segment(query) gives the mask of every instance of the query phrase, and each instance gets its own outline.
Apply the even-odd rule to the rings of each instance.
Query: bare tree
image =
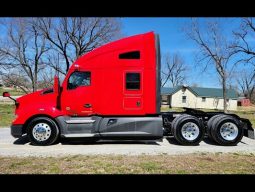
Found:
[[[41,33],[48,41],[54,51],[48,58],[48,64],[53,68],[62,74],[66,74],[68,70],[71,65],[77,58],[86,53],[102,45],[119,37],[120,33],[120,24],[117,18],[84,18],[78,17],[80,18],[39,18],[37,28]],[[56,58],[59,57],[60,65],[56,66]]]
[[[0,65],[2,68],[2,72],[5,79],[9,79],[9,82],[12,82],[14,86],[20,87],[23,91],[27,93],[32,89],[32,91],[37,91],[38,74],[41,70],[45,68],[45,61],[44,54],[49,50],[46,46],[45,38],[39,34],[37,28],[32,24],[36,22],[33,18],[13,18],[5,20],[1,20],[2,27],[6,27],[7,34],[1,38],[0,47],[0,58],[1,56]],[[24,81],[17,81],[20,77],[24,77]],[[16,76],[16,78],[10,78]]]
[[[54,82],[54,75],[56,75],[55,70],[51,68],[46,68],[45,70],[41,71],[39,75],[40,79],[38,82],[38,88],[42,89],[50,87],[52,87]]]
[[[218,22],[211,22],[207,24],[204,32],[199,25],[197,20],[193,20],[190,28],[186,32],[189,38],[195,42],[198,46],[200,51],[198,55],[198,64],[204,64],[206,70],[209,65],[214,66],[220,78],[221,83],[223,91],[224,106],[224,112],[227,112],[227,89],[226,84],[228,76],[230,72],[228,69],[228,65],[230,61],[230,59],[234,54],[230,48],[231,42],[227,41],[227,40],[221,33],[222,29],[220,27]]]
[[[167,53],[163,58],[163,65],[161,73],[162,73],[162,77],[161,82],[162,82],[161,86],[164,87],[168,81],[169,83],[170,81],[171,86],[174,87],[183,83],[186,77],[185,74],[187,67],[185,64],[184,60],[180,54],[176,53],[175,53],[171,58],[169,53]]]
[[[237,78],[237,82],[243,95],[248,97],[249,99],[253,101],[254,100],[254,96],[255,74],[255,65],[254,61],[255,57],[255,45],[254,41],[255,33],[255,25],[254,18],[243,18],[239,29],[233,32],[236,38],[236,42],[232,44],[232,48],[240,57],[238,58],[240,58],[237,63],[245,65],[253,66],[253,70],[248,71],[250,72],[245,71],[239,72],[239,74]]]
[[[245,64],[249,63],[255,66],[254,62],[255,56],[255,48],[254,44],[255,30],[255,26],[254,19],[252,18],[243,18],[242,22],[238,31],[235,31],[233,32],[237,40],[232,46],[235,52],[242,54],[242,56],[240,60],[237,62],[241,62]]]
[[[238,84],[243,95],[244,96],[245,96],[251,100],[252,100],[252,98],[255,86],[255,75],[254,71],[249,72],[242,70],[244,71],[239,72],[238,75],[237,80],[237,84]]]
[[[21,75],[16,72],[10,72],[7,74],[3,74],[2,79],[5,86],[10,87],[12,86],[16,88],[17,87],[23,91],[24,93],[28,93],[28,91],[30,87],[31,84],[30,84],[28,79],[22,75]]]

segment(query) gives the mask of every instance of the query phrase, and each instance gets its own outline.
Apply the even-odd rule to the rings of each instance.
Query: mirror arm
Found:
[[[16,99],[15,99],[10,96],[8,97],[15,102],[16,105],[17,103]]]
[[[10,96],[8,98],[14,101],[15,103],[16,106],[18,103],[16,100],[17,99],[15,99]]]

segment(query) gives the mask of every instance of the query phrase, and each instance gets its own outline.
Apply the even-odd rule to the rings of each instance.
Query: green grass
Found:
[[[12,95],[10,96],[18,96],[26,94],[21,90],[13,88],[15,89],[8,89],[0,88],[0,93],[1,97],[3,92],[8,92]]]
[[[255,111],[250,111],[246,110],[248,111],[240,111],[234,112],[234,113],[243,118],[249,119],[253,126],[254,128],[255,126]]]
[[[8,127],[12,124],[11,123],[15,116],[14,115],[14,110],[15,106],[12,104],[0,104],[0,127]]]
[[[255,154],[243,154],[239,153],[235,154],[217,154],[207,153],[205,154],[200,154],[178,155],[173,156],[167,155],[146,155],[134,156],[112,155],[104,155],[82,156],[81,155],[61,157],[25,157],[21,158],[15,157],[0,157],[0,174],[255,174]]]
[[[171,108],[164,106],[161,107],[161,112],[166,112],[170,111],[181,112],[185,110],[182,108]]]

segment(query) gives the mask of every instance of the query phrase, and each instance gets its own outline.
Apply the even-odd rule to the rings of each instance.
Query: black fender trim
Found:
[[[11,125],[11,134],[14,138],[18,138],[23,137],[21,136],[25,133],[25,129],[23,125]]]

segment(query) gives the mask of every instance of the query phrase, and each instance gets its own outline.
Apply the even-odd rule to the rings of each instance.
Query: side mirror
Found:
[[[8,97],[15,102],[15,105],[18,104],[16,100],[17,99],[12,98],[9,92],[3,92],[3,96],[2,94],[3,97]]]
[[[6,97],[10,97],[11,96],[9,92],[3,92],[3,95],[1,96]]]

